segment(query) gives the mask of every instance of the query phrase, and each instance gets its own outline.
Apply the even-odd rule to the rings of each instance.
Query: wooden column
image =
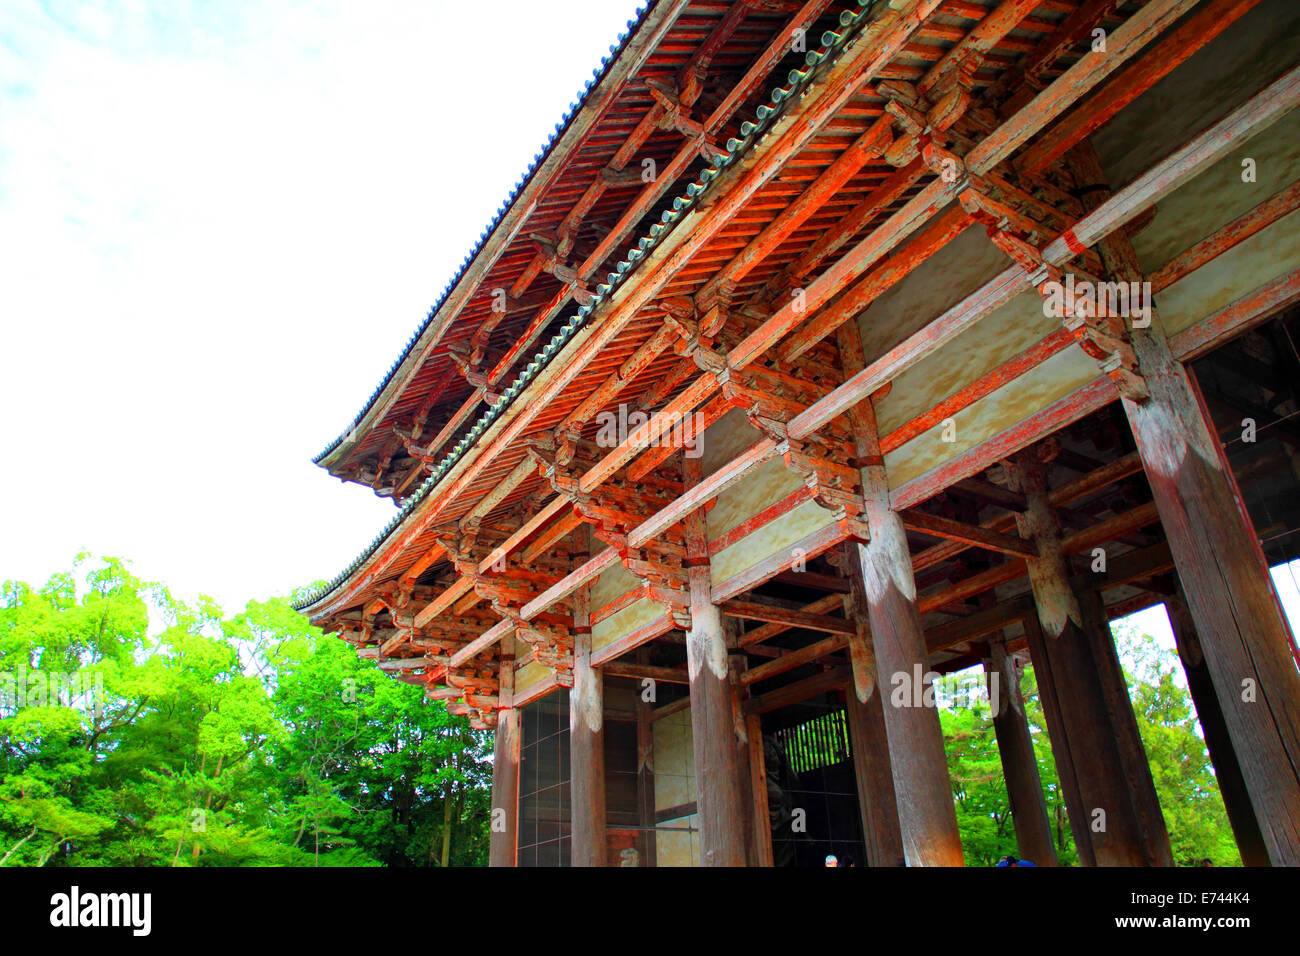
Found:
[[[1045,470],[1035,447],[1018,455],[1011,469],[1013,480],[1027,500],[1027,511],[1017,518],[1022,536],[1036,544],[1039,556],[1026,559],[1038,618],[1026,625],[1031,656],[1046,709],[1053,750],[1081,862],[1087,865],[1173,865],[1167,834],[1104,610],[1096,591],[1073,591],[1058,518],[1049,501]]]
[[[504,706],[513,693],[513,655],[503,655],[500,676],[500,693],[503,705],[498,711],[494,736],[494,755],[491,806],[489,865],[493,867],[512,867],[517,865],[517,837],[521,743],[520,711],[512,706]],[[510,637],[503,640],[503,651],[507,651],[512,643]]]
[[[741,810],[745,858],[745,866],[760,866],[760,856],[756,833],[755,797],[752,786],[751,751],[745,702],[749,697],[749,689],[741,683],[741,676],[748,668],[748,661],[744,652],[738,648],[739,621],[733,618],[724,617],[725,640],[729,649],[728,666],[735,745],[737,800]]]
[[[1242,860],[1246,866],[1269,866],[1269,856],[1237,755],[1235,751],[1190,612],[1182,598],[1171,598],[1165,603],[1189,689],[1215,771],[1215,775]]]
[[[860,573],[850,576],[851,593],[844,598],[846,616],[856,624],[857,632],[849,641],[850,662],[853,678],[845,692],[847,718],[861,821],[868,866],[902,866],[905,862],[883,708],[883,694],[876,686],[876,666],[872,650],[866,598]],[[856,545],[845,544],[840,567],[850,567],[857,556]]]
[[[653,867],[657,865],[657,843],[655,831],[654,756],[652,715],[654,704],[644,699],[643,688],[637,687],[636,717],[637,739],[637,788],[638,818],[641,829],[638,843],[643,867]],[[637,663],[647,665],[650,661],[647,647],[643,646],[636,651]]]
[[[1171,356],[1158,314],[1153,309],[1149,328],[1130,330],[1132,346],[1150,397],[1122,402],[1146,473],[1229,734],[1240,765],[1272,864],[1300,866],[1300,675],[1296,668],[1294,640],[1275,592],[1259,542],[1200,392],[1186,368]],[[1097,205],[1109,196],[1103,173],[1090,143],[1072,149],[1069,162],[1088,205]],[[1115,280],[1138,281],[1142,276],[1132,244],[1121,232],[1098,245],[1108,271]]]
[[[603,683],[601,670],[591,665],[591,630],[589,624],[589,587],[585,585],[574,594],[574,684],[569,693],[570,711],[570,790],[572,827],[571,862],[572,866],[605,866],[607,862],[604,759],[603,746]],[[587,529],[584,525],[577,533],[586,535]]]
[[[712,601],[705,512],[702,507],[692,512],[685,520],[691,623],[687,636],[688,677],[692,723],[697,812],[701,849],[701,863],[705,866],[743,866],[745,862],[744,816],[740,800],[740,775],[723,618],[718,607]],[[692,487],[702,479],[701,459],[683,457],[687,488]]]
[[[905,861],[910,865],[961,866],[963,859],[940,721],[930,688],[927,651],[916,600],[916,588],[906,534],[900,517],[890,506],[888,485],[880,449],[872,400],[868,398],[847,413],[855,434],[858,456],[866,465],[860,469],[870,543],[852,545],[857,557],[848,574],[862,579],[877,672],[890,690],[883,712]],[[853,320],[842,325],[837,336],[846,378],[865,365],[859,328]]]
[[[904,866],[905,861],[893,779],[891,772],[881,693],[873,694],[866,702],[860,701],[851,686],[845,693],[848,724],[863,834],[868,866],[877,867]]]
[[[747,717],[747,740],[749,748],[749,766],[754,815],[755,866],[774,867],[774,860],[770,808],[768,799],[766,763],[760,714],[750,713]]]
[[[1020,672],[1014,659],[1007,654],[1004,640],[1000,636],[989,643],[989,656],[983,661],[990,688],[990,700],[996,700],[998,705],[993,714],[994,728],[1016,836],[1019,856],[1040,866],[1055,866],[1057,858],[1040,777],[1025,711],[1020,682]]]

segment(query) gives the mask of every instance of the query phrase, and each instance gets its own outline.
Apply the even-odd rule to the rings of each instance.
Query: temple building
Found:
[[[1084,865],[1171,865],[1170,842],[1108,621],[1164,604],[1242,858],[1249,865],[1300,864],[1300,682],[1296,646],[1268,568],[1300,556],[1300,3],[1282,0],[656,0],[639,14],[559,125],[362,411],[316,461],[332,475],[391,497],[399,512],[357,559],[301,608],[385,670],[495,734],[491,861],[495,865],[817,865],[829,854],[862,866],[963,864],[934,680],[973,667],[986,680],[1020,856],[1051,866],[1057,855],[1020,690],[1024,668],[1033,668],[1077,855]]]

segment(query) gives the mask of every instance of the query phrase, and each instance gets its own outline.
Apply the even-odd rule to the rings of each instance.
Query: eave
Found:
[[[603,324],[633,295],[648,300],[655,292],[641,293],[636,284],[646,263],[663,261],[687,238],[677,227],[711,195],[725,192],[750,169],[745,159],[780,123],[789,105],[799,99],[815,80],[825,74],[836,58],[869,21],[877,5],[868,0],[858,0],[862,10],[852,19],[846,11],[841,32],[829,35],[832,42],[808,53],[809,69],[790,73],[788,84],[776,87],[741,139],[728,140],[726,157],[709,169],[672,202],[672,206],[596,289],[592,302],[578,308],[572,317],[506,390],[500,401],[483,414],[368,547],[322,591],[297,606],[315,620],[349,607],[391,574],[391,562],[439,519],[452,520],[471,507],[455,500],[463,489],[463,477],[487,448],[497,453],[502,435],[519,413],[555,387],[549,384],[563,374],[564,361],[555,361],[591,344]],[[518,447],[507,451],[495,471],[509,472],[523,455]]]
[[[349,426],[312,460],[335,474],[358,443],[369,435],[428,359],[467,302],[533,213],[539,200],[581,146],[589,130],[627,82],[642,66],[687,4],[687,0],[648,0],[599,66],[514,187],[511,196],[503,202],[421,324],[417,327],[399,356]]]

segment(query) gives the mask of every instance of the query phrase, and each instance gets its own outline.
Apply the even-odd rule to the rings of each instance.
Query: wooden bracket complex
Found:
[[[958,195],[962,206],[974,220],[984,225],[991,240],[1026,273],[1043,298],[1045,310],[1059,319],[1086,353],[1097,360],[1103,371],[1110,376],[1123,396],[1138,401],[1146,400],[1148,389],[1138,370],[1123,311],[1114,307],[1117,302],[1129,303],[1128,283],[1123,284],[1123,295],[1118,294],[1122,284],[1104,282],[1082,269],[1063,270],[1046,261],[1042,253],[1051,232],[1049,228],[995,196],[996,189],[986,180],[974,176]],[[1081,256],[1086,250],[1081,246],[1073,252]]]

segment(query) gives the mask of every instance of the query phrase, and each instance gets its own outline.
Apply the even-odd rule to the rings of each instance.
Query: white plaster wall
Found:
[[[1300,61],[1300,4],[1292,0],[1265,0],[1134,101],[1091,137],[1113,187],[1123,186],[1254,95],[1269,82]]]
[[[894,488],[929,471],[1021,421],[1028,416],[1101,376],[1098,364],[1073,344],[1022,376],[954,415],[956,441],[943,442],[943,429],[938,425],[885,456],[890,487]]]
[[[531,662],[517,669],[514,674],[514,692],[517,697],[551,676],[551,669],[536,662]]]
[[[594,651],[599,650],[616,640],[629,634],[647,624],[664,616],[667,610],[664,604],[644,598],[641,598],[625,608],[592,626],[592,646]]]
[[[720,583],[774,554],[785,550],[803,538],[825,527],[835,519],[832,513],[811,502],[805,502],[711,557],[710,567],[713,583]],[[742,479],[720,493],[706,520],[709,539],[714,541],[765,508],[785,498],[803,485],[803,477],[788,469],[780,459],[772,459],[754,469]],[[705,431],[702,461],[707,473],[711,473],[759,440],[760,434],[737,408]]]

